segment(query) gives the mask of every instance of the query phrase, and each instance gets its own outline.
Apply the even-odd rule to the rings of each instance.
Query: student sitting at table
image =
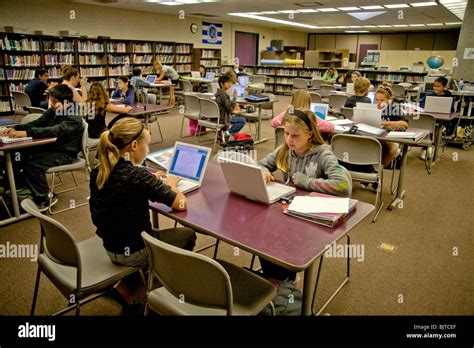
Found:
[[[170,66],[166,65],[162,65],[162,64],[159,60],[155,60],[153,64],[154,71],[153,72],[159,75],[156,79],[157,80],[154,81],[159,82],[165,79],[170,80],[172,84],[177,85],[179,84],[179,80],[180,78],[178,72]]]
[[[204,78],[206,76],[207,70],[206,68],[202,63],[199,67],[199,71],[201,78]]]
[[[448,82],[448,80],[444,77],[438,77],[433,83],[433,91],[426,93],[420,100],[420,107],[424,108],[426,103],[426,97],[430,96],[433,97],[452,97],[451,91],[447,90]],[[452,109],[454,109],[454,105],[452,105]]]
[[[336,81],[338,77],[338,75],[337,71],[333,68],[331,67],[324,73],[323,78],[324,81]]]
[[[144,88],[148,88],[150,87],[150,83],[144,80],[142,76],[142,70],[139,68],[133,68],[133,72],[132,73],[133,75],[130,80],[130,83],[134,88],[139,89]]]
[[[294,92],[292,98],[290,106],[288,109],[283,111],[272,120],[271,125],[274,129],[275,128],[282,126],[285,116],[288,112],[288,110],[301,108],[304,109],[310,109],[311,103],[311,96],[306,90],[300,89]],[[319,132],[328,134],[334,132],[335,125],[331,122],[327,121],[315,116]]]
[[[371,99],[367,97],[369,91],[370,85],[370,81],[364,77],[360,77],[355,80],[354,85],[354,91],[355,95],[352,96],[347,99],[344,107],[353,108],[357,106],[357,103],[366,103],[370,104],[372,103]]]
[[[121,265],[144,268],[148,266],[148,254],[141,236],[142,230],[162,241],[181,248],[192,251],[195,245],[196,235],[192,229],[186,228],[174,228],[163,230],[152,229],[149,213],[149,201],[162,203],[179,211],[187,210],[187,199],[177,188],[178,178],[167,176],[162,172],[151,173],[141,166],[149,151],[150,133],[138,119],[127,117],[116,122],[111,129],[105,131],[101,134],[99,147],[99,165],[93,169],[90,179],[90,210],[93,224],[97,227],[96,233],[103,241],[104,247],[108,255],[113,262]],[[128,306],[132,304],[132,299],[125,294],[130,284],[118,284],[117,289]]]
[[[73,103],[83,103],[87,98],[87,78],[79,76],[79,71],[75,68],[70,65],[64,65],[60,67],[60,72],[62,81],[61,83],[69,86],[73,94]],[[80,85],[81,93],[80,95],[76,89],[78,84]]]
[[[232,100],[228,94],[231,87],[231,80],[229,75],[225,74],[218,78],[219,87],[220,87],[216,93],[215,100],[219,107],[220,115],[220,122],[226,126],[220,132],[220,138],[223,143],[227,143],[229,136],[237,134],[246,124],[245,118],[233,114],[240,112],[240,108],[236,102],[236,97],[232,95]]]
[[[124,76],[120,76],[118,79],[118,87],[114,92],[112,96],[112,99],[118,99],[120,102],[128,105],[133,104],[136,102],[136,97],[135,92],[133,88],[134,87],[130,85],[128,77]]]
[[[56,141],[46,145],[28,148],[22,150],[17,170],[22,171],[22,177],[18,177],[20,183],[23,176],[35,203],[42,212],[48,210],[49,202],[49,189],[46,177],[46,172],[49,168],[72,163],[76,159],[81,147],[81,141],[84,127],[81,115],[74,114],[73,94],[70,88],[64,84],[59,84],[49,90],[49,108],[36,120],[25,124],[17,125],[12,128],[6,128],[2,134],[14,138],[31,137],[35,138],[56,137]],[[58,200],[55,194],[52,198],[51,206],[55,205]]]
[[[353,83],[355,83],[355,82],[358,78],[362,77],[362,74],[358,71],[352,71],[350,75],[351,77],[350,76],[350,81],[346,81],[348,82]]]
[[[58,84],[51,81],[48,85],[49,74],[47,70],[43,68],[40,68],[35,70],[35,78],[29,82],[24,92],[30,97],[31,106],[46,109],[48,108],[48,101],[42,101],[44,93],[48,89],[53,87]]]
[[[90,148],[94,148],[98,146],[101,133],[106,130],[106,113],[109,112],[121,114],[125,114],[132,110],[132,106],[120,106],[110,103],[109,97],[105,88],[101,82],[93,82],[90,87],[86,103],[88,113],[86,117],[86,120],[88,124],[88,145]]]
[[[347,84],[348,83],[352,82],[351,77],[351,71],[349,71],[344,74],[345,73],[339,73],[336,82],[339,84],[343,87],[345,87]]]
[[[272,173],[278,169],[282,172],[285,180],[306,191],[318,192],[343,197],[350,197],[352,189],[352,182],[348,171],[339,164],[329,145],[325,144],[319,132],[315,116],[310,110],[300,108],[287,113],[283,121],[285,129],[285,142],[274,151],[258,163],[264,177],[267,182],[275,180]],[[267,277],[279,280],[295,279],[296,273],[287,270],[268,261],[260,259],[263,271]]]

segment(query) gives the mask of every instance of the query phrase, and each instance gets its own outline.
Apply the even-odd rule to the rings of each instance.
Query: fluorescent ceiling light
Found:
[[[361,27],[365,28],[375,28],[378,26],[374,25],[366,25]]]
[[[344,11],[356,11],[361,9],[358,7],[338,7],[339,10]]]
[[[462,25],[462,22],[448,22],[450,23],[445,23],[445,25]]]
[[[386,11],[373,11],[369,12],[352,12],[346,13],[349,15],[361,21],[365,21],[366,20],[380,15],[386,13]]]
[[[260,14],[277,14],[280,12],[274,11],[262,11],[264,12],[260,12]]]
[[[442,23],[428,23],[427,26],[441,26],[445,24]]]
[[[297,13],[297,11],[293,10],[284,10],[280,11],[276,11],[280,13],[291,14]]]
[[[410,6],[407,4],[389,4],[385,5],[382,5],[386,8],[391,9],[403,8],[407,8]]]
[[[393,27],[408,27],[408,25],[406,24],[401,24],[397,25],[393,25]]]
[[[335,26],[332,28],[341,29],[346,29],[350,27],[346,26]]]
[[[436,6],[437,4],[436,2],[432,1],[430,2],[423,2],[415,3],[411,3],[409,4],[413,7],[421,7],[432,6]]]
[[[346,26],[349,28],[360,28],[363,26]]]
[[[410,27],[421,27],[425,26],[425,24],[409,24]]]
[[[347,33],[368,33],[371,31],[366,31],[362,30],[358,31],[348,30],[350,31],[344,31]]]
[[[162,5],[166,5],[170,6],[183,5],[183,3],[179,3],[170,1],[166,1],[164,2],[160,2],[157,4]]]
[[[369,6],[359,6],[363,9],[367,10],[371,10],[384,9],[384,7],[380,5],[373,5]]]
[[[244,13],[228,13],[228,15],[242,17],[250,19],[254,19],[264,21],[276,23],[286,25],[300,27],[311,29],[319,29],[319,27],[312,25],[297,22],[272,18],[263,16],[255,15],[251,15]]]
[[[339,11],[338,9],[334,8],[319,8],[318,11],[321,12],[334,12]]]
[[[314,9],[304,9],[300,10],[297,10],[297,12],[304,13],[311,13],[318,12],[318,10]]]
[[[377,27],[382,28],[388,28],[393,26],[391,25],[377,25]]]
[[[452,13],[460,19],[462,20],[464,19],[464,15],[467,4],[467,0],[440,0],[440,3]]]

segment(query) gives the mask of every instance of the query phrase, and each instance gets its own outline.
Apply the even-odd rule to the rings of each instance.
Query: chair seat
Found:
[[[198,112],[194,112],[196,113],[185,113],[182,115],[186,118],[195,120],[199,120],[200,116],[200,113]]]
[[[84,298],[94,293],[102,291],[112,286],[119,280],[125,276],[139,270],[136,268],[117,265],[112,262],[104,249],[102,239],[95,236],[77,244],[81,258],[83,272],[82,273],[82,294],[79,298]],[[38,263],[41,269],[53,283],[57,285],[58,289],[62,292],[65,297],[69,298],[69,295],[76,289],[76,268],[62,265],[53,261],[43,253],[38,257]]]
[[[378,181],[379,175],[378,173],[367,173],[363,172],[349,171],[350,174],[353,180],[360,181],[374,182]]]
[[[46,172],[47,173],[55,173],[59,172],[72,171],[84,169],[86,168],[86,160],[82,158],[78,158],[73,161],[73,163],[54,167],[49,168]]]
[[[215,260],[222,265],[229,275],[231,282],[233,297],[233,315],[255,315],[262,311],[265,307],[276,295],[276,289],[272,284],[261,277],[247,270],[228,262],[221,260]],[[184,303],[180,303],[178,298],[172,295],[165,287],[161,287],[152,291],[148,295],[148,303],[153,310],[162,315],[226,315],[226,311],[222,309],[218,309],[203,307],[187,303],[184,298]]]

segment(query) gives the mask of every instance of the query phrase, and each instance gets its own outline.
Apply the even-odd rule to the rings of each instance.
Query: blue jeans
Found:
[[[245,126],[246,122],[245,118],[238,116],[232,115],[230,120],[231,126],[229,130],[229,133],[232,135],[236,134]]]

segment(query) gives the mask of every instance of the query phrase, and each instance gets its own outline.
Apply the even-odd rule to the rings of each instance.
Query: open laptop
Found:
[[[181,179],[176,187],[184,194],[199,188],[201,186],[205,173],[211,152],[210,148],[180,142],[176,142],[167,172],[167,176],[174,176]]]
[[[371,109],[377,109],[377,104],[373,104],[360,102],[356,102],[356,107],[360,108]]]
[[[350,96],[355,95],[354,87],[354,83],[347,83],[346,86],[346,94]]]
[[[245,94],[246,88],[242,86],[238,85],[233,85],[230,90],[230,97],[233,98],[234,96],[234,91],[237,91],[237,98],[244,98],[245,96]]]
[[[152,84],[156,82],[155,81],[157,77],[157,75],[148,75],[146,78],[146,80],[147,82]]]
[[[239,85],[244,86],[242,87],[247,87],[247,86],[249,83],[249,76],[238,76],[238,81]]]
[[[296,192],[296,188],[273,182],[265,183],[261,169],[257,166],[227,159],[221,158],[221,167],[228,187],[231,192],[238,195],[243,196],[249,199],[266,204],[271,204],[279,200],[280,198],[288,196]]]
[[[208,80],[214,80],[215,76],[215,72],[207,72],[205,76],[205,79]]]
[[[424,112],[429,113],[438,113],[447,114],[451,113],[453,100],[453,97],[443,97],[431,96],[427,96],[426,99],[425,105]]]
[[[363,124],[378,128],[380,128],[382,124],[382,110],[374,109],[370,109],[355,107],[353,110],[354,114],[353,115],[353,120],[354,124]]]
[[[197,79],[201,79],[201,75],[199,71],[191,71],[191,77]]]
[[[315,115],[324,120],[327,117],[328,113],[329,104],[319,103],[311,103],[311,107],[310,105],[311,110]]]
[[[218,83],[214,83],[214,82],[210,84],[210,91],[212,94],[216,94],[219,88],[219,84]]]
[[[372,91],[368,93],[367,97],[370,99],[372,104],[376,103],[375,102],[375,93],[376,92]]]

